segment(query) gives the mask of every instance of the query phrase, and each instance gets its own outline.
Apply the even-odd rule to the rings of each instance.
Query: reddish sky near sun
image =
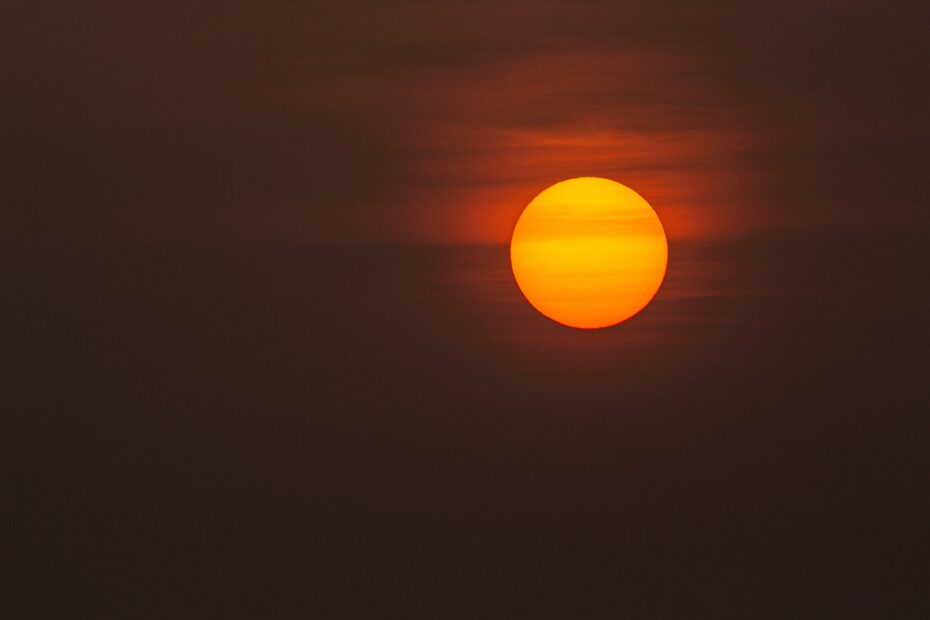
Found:
[[[14,174],[24,193],[38,192],[40,207],[24,205],[24,223],[39,234],[58,203],[78,200],[84,208],[58,214],[91,236],[189,240],[505,242],[522,208],[539,190],[561,179],[591,174],[616,179],[640,192],[656,207],[672,239],[718,237],[832,226],[875,226],[893,217],[874,206],[878,196],[912,210],[928,186],[917,154],[927,137],[928,87],[913,87],[905,98],[888,95],[901,85],[926,83],[914,58],[926,41],[915,8],[890,12],[865,3],[821,2],[794,9],[775,1],[670,4],[551,0],[518,6],[493,2],[347,2],[321,9],[307,4],[273,8],[249,1],[202,3],[173,14],[157,4],[23,8],[13,19],[41,21],[49,36],[36,40],[27,28],[16,28],[8,45],[22,57],[4,79],[12,93],[1,103],[8,143],[19,149],[24,170],[42,166],[62,182],[30,186],[29,174]]]

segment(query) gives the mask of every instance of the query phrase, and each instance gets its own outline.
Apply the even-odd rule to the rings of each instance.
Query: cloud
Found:
[[[595,174],[617,178],[647,196],[669,223],[670,234],[688,236],[742,235],[778,228],[801,229],[838,218],[858,226],[886,217],[876,203],[886,196],[904,210],[897,222],[917,216],[929,193],[925,171],[930,91],[919,69],[930,55],[915,5],[838,3],[634,3],[552,1],[506,6],[488,2],[355,2],[325,7],[245,2],[168,7],[160,3],[94,3],[20,8],[9,47],[19,61],[8,65],[10,91],[0,123],[14,162],[10,185],[34,234],[40,236],[55,217],[65,216],[91,236],[134,234],[189,238],[227,238],[503,240],[521,207],[539,189],[566,176]]]

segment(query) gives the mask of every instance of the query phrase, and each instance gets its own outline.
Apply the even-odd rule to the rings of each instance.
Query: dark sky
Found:
[[[925,68],[928,50],[922,2],[545,2],[528,3],[469,2],[213,3],[22,3],[7,10],[2,121],[14,197],[33,233],[42,237],[64,222],[88,235],[110,238],[325,240],[506,241],[521,207],[554,180],[586,174],[608,176],[632,186],[654,203],[673,236],[716,236],[785,229],[893,226],[925,219],[929,91]]]
[[[581,2],[16,2],[0,13],[0,196],[5,284],[3,425],[4,558],[12,617],[48,618],[715,618],[930,618],[928,397],[930,144],[927,9],[919,2]],[[551,182],[583,174],[609,177],[635,188],[654,206],[669,234],[669,271],[656,299],[636,318],[608,330],[576,331],[543,318],[523,299],[511,276],[506,243],[522,207]]]

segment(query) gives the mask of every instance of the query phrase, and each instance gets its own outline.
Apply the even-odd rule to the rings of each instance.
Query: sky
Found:
[[[3,127],[13,164],[12,195],[32,236],[55,236],[57,223],[76,228],[92,238],[107,240],[349,242],[506,242],[521,209],[536,193],[557,180],[590,174],[614,178],[637,190],[655,205],[673,238],[715,237],[840,227],[892,227],[915,220],[925,225],[928,87],[920,60],[928,55],[920,3],[648,2],[351,2],[336,5],[236,2],[167,6],[163,3],[30,3],[13,7],[6,50]]]
[[[408,1],[280,2],[83,2],[14,2],[0,14],[0,251],[4,266],[0,481],[4,488],[3,567],[10,577],[4,604],[35,618],[630,618],[928,618],[928,371],[930,152],[928,11],[921,2]],[[656,211],[668,236],[668,269],[659,291],[641,313],[607,330],[577,330],[549,320],[528,304],[513,278],[508,243],[523,206],[557,180],[604,176],[636,190]]]

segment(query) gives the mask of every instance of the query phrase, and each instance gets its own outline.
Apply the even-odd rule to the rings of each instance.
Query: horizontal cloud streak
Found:
[[[495,3],[355,2],[324,8],[247,2],[206,3],[169,10],[160,4],[103,2],[71,7],[32,5],[15,14],[6,70],[11,94],[0,107],[6,149],[19,154],[9,181],[25,225],[39,237],[59,217],[96,237],[129,234],[198,240],[205,238],[464,240],[502,241],[520,209],[535,192],[557,179],[586,174],[614,177],[645,194],[668,222],[671,236],[724,236],[809,227],[838,219],[850,226],[882,224],[888,214],[874,202],[885,197],[901,211],[894,221],[927,221],[921,207],[930,193],[926,179],[929,89],[920,72],[930,54],[914,5],[812,2],[798,8],[776,3],[626,3],[554,1],[503,7]]]

